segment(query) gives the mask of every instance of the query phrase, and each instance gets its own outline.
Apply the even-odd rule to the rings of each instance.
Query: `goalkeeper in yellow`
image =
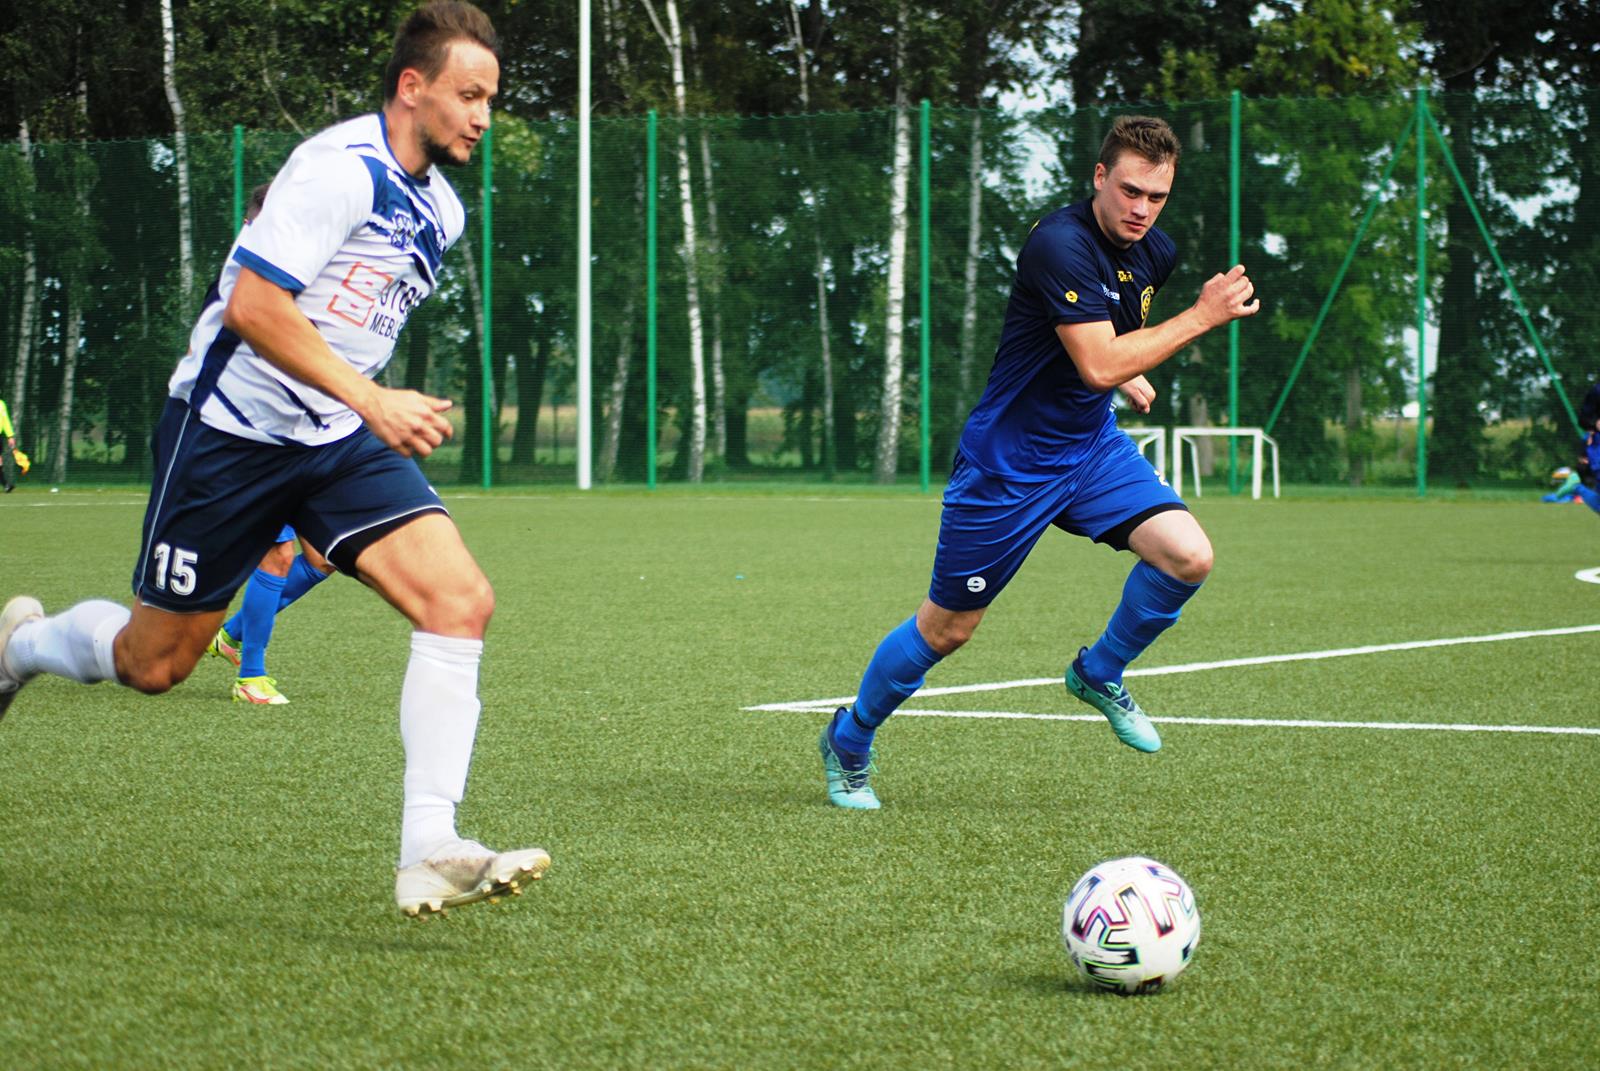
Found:
[[[0,400],[0,434],[5,440],[4,450],[0,450],[0,479],[5,493],[10,493],[16,488],[12,474],[14,469],[19,467],[25,475],[31,466],[27,457],[16,447],[15,432],[5,401]]]

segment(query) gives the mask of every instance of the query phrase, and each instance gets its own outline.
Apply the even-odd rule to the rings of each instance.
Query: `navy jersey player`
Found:
[[[455,812],[464,790],[480,709],[476,686],[484,633],[493,609],[493,591],[416,462],[449,438],[448,401],[375,383],[408,313],[434,290],[442,256],[464,230],[464,208],[437,165],[465,164],[485,131],[500,78],[496,34],[486,15],[468,3],[433,0],[402,23],[385,76],[382,111],[337,125],[299,145],[274,180],[262,214],[236,240],[214,300],[202,311],[154,438],[155,472],[134,579],[133,609],[97,599],[46,619],[36,599],[17,597],[0,612],[0,714],[30,678],[45,672],[87,683],[110,679],[149,694],[166,691],[188,675],[214,636],[231,599],[286,523],[308,538],[339,570],[363,580],[410,620],[414,629],[399,709],[405,764],[396,900],[403,914],[417,916],[514,892],[549,866],[542,848],[495,852],[456,834]]]
[[[1122,685],[1122,670],[1172,624],[1212,569],[1212,548],[1203,530],[1116,423],[1110,395],[1119,388],[1138,411],[1148,412],[1155,393],[1144,375],[1208,331],[1260,309],[1242,265],[1209,279],[1192,307],[1161,323],[1146,325],[1150,304],[1176,263],[1173,240],[1153,225],[1170,195],[1181,145],[1165,121],[1126,115],[1116,119],[1100,150],[1091,198],[1040,219],[1023,244],[997,353],[985,391],[967,421],[946,492],[929,593],[915,614],[884,637],[870,661],[853,704],[838,709],[819,740],[829,800],[840,807],[875,810],[880,804],[869,780],[874,732],[922,684],[928,669],[963,645],[1041,536],[1052,526],[1134,554],[1138,558],[1102,636],[1071,659],[1064,678],[1069,691],[1104,714],[1120,741],[1147,753],[1161,747],[1156,729]]]

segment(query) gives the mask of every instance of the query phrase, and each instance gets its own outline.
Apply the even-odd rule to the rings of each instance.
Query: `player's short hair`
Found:
[[[384,98],[386,102],[395,99],[401,74],[408,68],[417,70],[425,79],[431,81],[444,69],[450,44],[459,40],[474,41],[499,57],[498,37],[488,17],[475,5],[457,0],[430,0],[406,19],[397,32],[391,57],[385,71]]]
[[[1150,116],[1124,115],[1116,117],[1101,146],[1098,161],[1110,170],[1124,152],[1132,152],[1154,164],[1169,164],[1175,167],[1181,155],[1182,149],[1181,143],[1171,127],[1164,120]]]
[[[267,182],[256,186],[252,191],[244,211],[244,218],[246,222],[252,221],[258,216],[264,205],[271,183]]]

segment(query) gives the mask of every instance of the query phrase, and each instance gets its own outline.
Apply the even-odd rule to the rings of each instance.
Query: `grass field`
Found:
[[[1103,723],[1048,718],[1088,712],[1047,679],[1101,627],[1129,561],[1079,540],[1048,536],[967,649],[933,672],[931,690],[1022,681],[1006,689],[925,693],[911,710],[1044,717],[898,716],[882,731],[881,813],[843,813],[825,806],[815,746],[823,699],[851,694],[873,646],[922,596],[938,521],[937,499],[905,493],[707,494],[664,492],[450,495],[451,507],[499,593],[481,684],[485,707],[462,831],[496,845],[544,844],[556,863],[526,897],[424,925],[401,921],[391,901],[401,784],[396,710],[408,627],[355,582],[335,578],[281,617],[268,664],[293,704],[268,710],[229,704],[225,668],[213,659],[165,698],[43,679],[27,688],[0,729],[0,1058],[4,1068],[1025,1068],[1576,1067],[1600,1065],[1600,721],[1591,684],[1599,633],[1567,633],[1145,675],[1129,683],[1161,723],[1165,749],[1146,757],[1118,744]],[[1573,576],[1600,563],[1600,520],[1584,508],[1543,505],[1527,501],[1243,500],[1209,496],[1194,505],[1219,552],[1214,577],[1138,669],[1600,625],[1600,589]],[[1150,998],[1105,996],[1076,979],[1058,940],[1060,904],[1077,874],[1102,858],[1139,853],[1163,859],[1195,887],[1205,928],[1194,964],[1174,988]],[[137,545],[140,495],[18,493],[3,500],[4,594],[28,589],[53,609],[89,595],[123,596]]]

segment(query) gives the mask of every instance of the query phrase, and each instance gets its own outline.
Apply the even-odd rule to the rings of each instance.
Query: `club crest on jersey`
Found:
[[[411,245],[421,228],[410,213],[401,208],[397,207],[391,216],[383,222],[383,226],[377,229],[386,231],[389,243],[398,249],[404,249]]]
[[[1141,293],[1140,298],[1141,326],[1146,321],[1149,312],[1155,290],[1154,286],[1146,286]]]

